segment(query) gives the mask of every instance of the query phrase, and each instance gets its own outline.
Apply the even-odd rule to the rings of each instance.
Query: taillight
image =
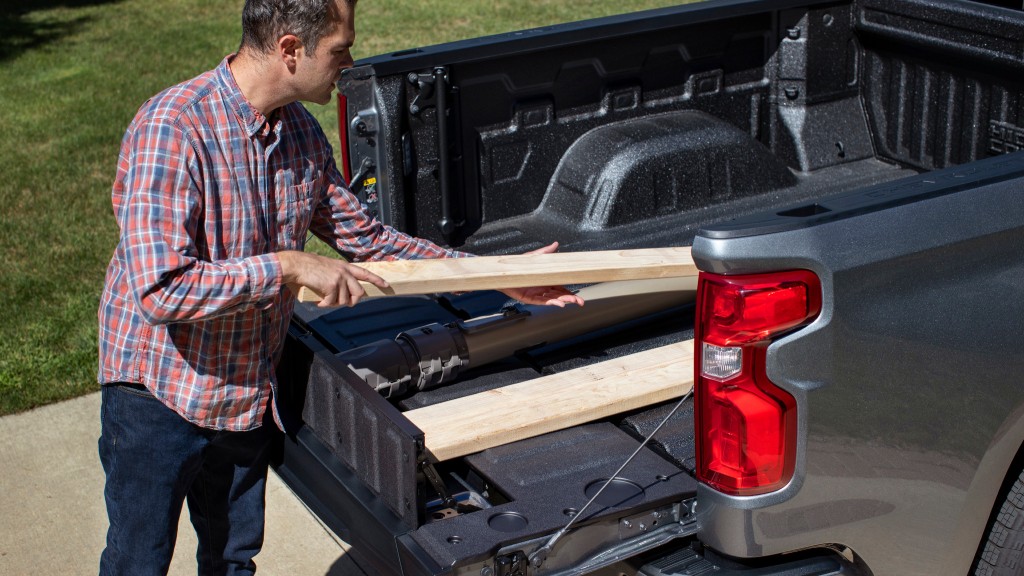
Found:
[[[821,286],[816,274],[803,270],[764,274],[729,276],[700,273],[698,291],[695,360],[695,411],[698,479],[719,491],[734,495],[756,495],[779,489],[791,479],[794,470],[796,442],[796,401],[791,395],[771,382],[766,375],[766,352],[773,339],[814,319],[821,310]]]
[[[341,165],[342,173],[346,182],[351,184],[352,170],[350,160],[348,126],[347,103],[347,97],[339,92],[337,94],[338,118],[338,124],[340,145]]]

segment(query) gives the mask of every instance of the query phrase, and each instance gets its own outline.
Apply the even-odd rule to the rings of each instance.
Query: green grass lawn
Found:
[[[110,190],[121,136],[141,102],[160,90],[213,67],[239,44],[241,1],[177,0],[7,0],[0,10],[0,268],[0,414],[12,413],[95,390],[97,309],[105,269],[118,238],[110,202]],[[357,12],[357,58],[410,47],[679,3],[669,0],[517,0],[361,0]],[[337,141],[335,106],[309,106],[333,140]]]

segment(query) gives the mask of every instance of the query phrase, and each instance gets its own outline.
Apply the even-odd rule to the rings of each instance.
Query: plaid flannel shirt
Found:
[[[111,199],[121,235],[106,275],[99,311],[99,383],[126,382],[142,384],[159,399],[194,424],[213,429],[246,430],[260,426],[276,387],[275,370],[295,300],[283,285],[278,250],[301,250],[310,231],[355,261],[415,258],[457,257],[464,255],[406,235],[368,216],[336,168],[330,146],[315,119],[298,102],[281,107],[269,121],[242,96],[229,67],[230,55],[215,69],[157,95],[142,106],[124,135]]]

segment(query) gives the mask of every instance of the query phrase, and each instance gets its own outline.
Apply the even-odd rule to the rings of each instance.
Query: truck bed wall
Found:
[[[568,42],[564,33],[520,47],[521,37],[503,37],[484,43],[368,60],[377,69],[378,101],[389,123],[380,151],[386,155],[388,210],[383,218],[413,233],[483,253],[516,251],[544,241],[530,222],[543,220],[559,177],[580,196],[579,203],[616,213],[586,230],[568,230],[561,241],[586,246],[591,235],[604,245],[616,239],[604,229],[627,227],[667,216],[683,217],[672,225],[681,231],[674,243],[687,243],[700,224],[907,175],[896,168],[924,172],[1016,149],[1024,139],[1020,101],[1019,21],[1007,10],[967,2],[939,3],[916,0],[866,0],[856,3],[773,4],[708,3],[659,12],[656,26],[646,22],[642,42],[637,42],[639,24],[608,25]],[[622,194],[596,202],[585,179],[564,169],[580,137],[596,129],[686,111],[701,111],[750,137],[743,145],[665,150],[675,169],[658,173],[639,161],[621,177],[643,180],[635,186],[655,191],[644,197]],[[428,106],[416,115],[408,110],[421,93],[408,79],[409,73],[428,73],[437,65],[445,68],[450,86],[447,145],[452,183],[443,193],[439,184],[437,110]],[[748,171],[732,167],[761,148],[774,162],[772,170],[791,171],[797,179],[768,186]],[[864,183],[839,170],[871,159],[893,166]],[[448,196],[459,228],[448,237],[439,230],[443,194]],[[620,243],[655,244],[661,231],[649,229],[652,236],[618,235]],[[561,220],[576,219],[569,208]]]
[[[730,21],[728,33],[716,26],[685,26],[651,33],[642,44],[629,36],[559,50],[558,56],[545,52],[493,62],[470,63],[452,68],[452,77],[460,87],[459,142],[477,147],[462,151],[465,159],[460,171],[462,187],[467,191],[479,190],[479,198],[468,192],[464,202],[468,222],[495,221],[532,212],[539,206],[565,152],[583,135],[598,126],[680,110],[699,110],[724,120],[756,139],[767,137],[769,86],[765,80],[774,26],[772,13],[739,17]],[[421,216],[429,215],[429,195],[417,195],[419,212]]]
[[[1024,66],[1020,45],[1024,29],[1020,13],[968,2],[944,3],[899,0],[863,0],[856,5],[856,33],[862,48],[863,73],[860,84],[877,154],[924,171],[966,163],[993,155],[1016,151],[1024,144],[1024,109],[1021,101]]]

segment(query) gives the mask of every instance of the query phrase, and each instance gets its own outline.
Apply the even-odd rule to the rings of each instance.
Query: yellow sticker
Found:
[[[375,177],[372,177],[365,180],[364,179],[363,186],[365,187],[369,186],[374,185],[377,181]]]

